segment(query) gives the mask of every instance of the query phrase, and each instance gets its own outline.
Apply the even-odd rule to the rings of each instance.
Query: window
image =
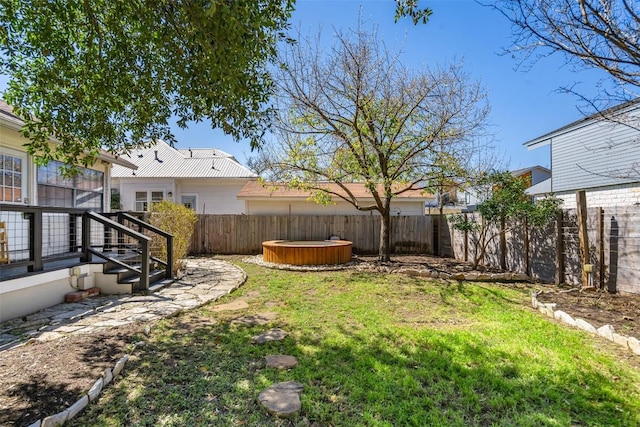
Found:
[[[135,194],[134,210],[141,212],[148,210],[148,205],[149,199],[152,203],[159,202],[164,200],[164,191],[136,191]]]
[[[24,158],[20,156],[4,153],[0,155],[0,202],[7,202],[18,203],[23,202],[24,193],[23,184],[23,168],[25,164]]]
[[[188,208],[193,209],[191,210],[196,210],[196,196],[194,195],[182,195],[181,198],[181,203]]]
[[[79,168],[79,174],[73,177],[63,177],[60,173],[61,162],[51,161],[45,166],[38,167],[37,175],[38,187],[38,204],[44,206],[79,208],[90,208],[102,210],[103,206],[103,197],[104,189],[103,184],[104,176],[103,172],[93,170],[84,168]]]

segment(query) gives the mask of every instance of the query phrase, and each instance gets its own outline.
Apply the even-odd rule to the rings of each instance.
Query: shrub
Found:
[[[174,237],[173,260],[173,269],[174,273],[183,269],[184,265],[183,259],[187,256],[188,246],[189,248],[194,225],[197,220],[197,214],[193,210],[182,205],[168,201],[160,201],[162,202],[153,203],[149,211],[149,223],[173,235]],[[152,255],[165,260],[167,256],[167,249],[163,238],[154,234],[151,244],[152,248]]]

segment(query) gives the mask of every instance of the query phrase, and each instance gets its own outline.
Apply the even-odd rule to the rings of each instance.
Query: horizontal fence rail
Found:
[[[195,225],[189,253],[198,254],[255,254],[262,253],[262,242],[272,240],[327,240],[334,236],[353,242],[353,251],[362,254],[378,253],[381,217],[377,215],[335,215],[311,216],[241,215],[199,215]],[[433,219],[429,216],[392,216],[391,221],[391,249],[393,253],[422,254],[433,253]]]

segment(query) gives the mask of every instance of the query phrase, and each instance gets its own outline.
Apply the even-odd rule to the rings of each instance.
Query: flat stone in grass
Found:
[[[266,361],[266,366],[279,369],[288,369],[295,368],[298,363],[297,359],[293,356],[287,355],[274,355],[265,357]]]
[[[222,304],[214,307],[213,306],[212,311],[216,312],[221,311],[232,311],[244,309],[248,308],[249,306],[247,302],[243,300],[237,300],[226,304]]]
[[[259,335],[252,337],[251,342],[255,344],[263,344],[267,342],[278,341],[283,340],[289,334],[283,330],[279,328],[274,328],[263,333]]]
[[[242,316],[232,320],[231,323],[232,325],[255,326],[264,325],[277,318],[277,314],[272,312],[266,312],[253,315]]]
[[[287,381],[289,382],[276,383],[259,394],[258,400],[262,406],[266,408],[269,413],[279,417],[288,417],[300,411],[301,407],[300,395],[303,390],[303,385],[294,381]]]

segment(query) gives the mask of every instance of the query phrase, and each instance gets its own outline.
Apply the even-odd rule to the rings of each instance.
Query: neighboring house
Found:
[[[236,199],[237,194],[247,182],[257,180],[257,175],[237,161],[233,156],[216,149],[175,149],[162,140],[148,147],[134,150],[123,158],[138,166],[135,171],[122,166],[115,166],[112,173],[114,189],[118,190],[120,197],[120,208],[129,211],[146,211],[149,203],[162,200],[168,200],[183,204],[194,209],[198,214],[245,214],[244,203]]]
[[[365,215],[377,214],[377,211],[359,211],[351,204],[336,196],[332,196],[332,201],[326,205],[319,204],[310,199],[310,193],[305,191],[288,189],[283,185],[277,186],[270,184],[263,185],[256,181],[248,181],[236,197],[245,204],[245,213],[252,215]],[[393,198],[391,205],[391,215],[409,216],[424,215],[424,209],[425,203],[434,199],[433,195],[425,193],[420,190],[412,190]],[[375,199],[362,183],[349,183],[345,184],[358,200],[364,205],[371,205]],[[337,192],[344,193],[336,184],[327,184],[328,187]]]
[[[131,172],[137,167],[125,159],[116,157],[104,151],[100,152],[96,163],[86,168],[79,167],[80,174],[71,178],[64,178],[59,172],[60,163],[53,161],[45,166],[37,166],[32,157],[26,152],[25,145],[28,141],[23,138],[20,132],[23,122],[4,101],[0,100],[0,223],[4,223],[5,237],[2,242],[4,253],[0,263],[0,321],[25,315],[61,302],[67,293],[104,285],[107,291],[107,279],[97,278],[103,272],[104,262],[100,257],[100,263],[94,263],[94,251],[106,249],[109,226],[102,225],[109,222],[110,187],[112,166],[116,165]],[[131,285],[119,288],[114,292],[126,292],[132,290]],[[95,211],[97,220],[87,213],[88,209]],[[57,144],[53,138],[50,144]]]
[[[585,189],[588,206],[607,207],[640,204],[640,98],[576,121],[523,144],[530,150],[549,145],[553,174],[548,183],[529,190],[530,194],[539,196],[550,193],[563,200],[563,208],[576,208],[575,191]]]
[[[515,170],[510,173],[515,177],[519,177],[526,180],[528,189],[526,193],[530,194],[529,189],[533,187],[537,188],[542,183],[551,178],[551,172],[549,169],[539,165],[529,167]],[[479,204],[488,199],[491,195],[491,188],[472,187],[460,192],[461,198],[462,198],[461,203],[466,205],[468,210],[475,210]]]

